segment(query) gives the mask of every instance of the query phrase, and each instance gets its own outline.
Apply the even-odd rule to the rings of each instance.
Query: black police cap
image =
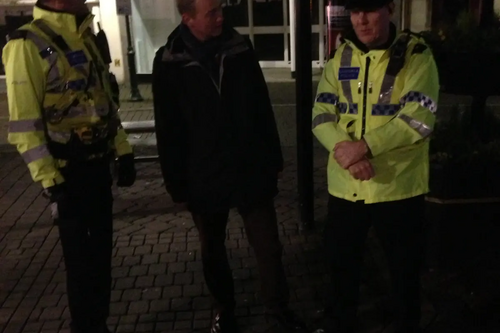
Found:
[[[380,8],[394,1],[392,0],[348,0],[345,7],[346,10],[372,10]]]

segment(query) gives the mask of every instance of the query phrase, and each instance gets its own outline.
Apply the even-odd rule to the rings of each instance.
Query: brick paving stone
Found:
[[[155,277],[155,280],[154,285],[157,286],[168,286],[172,284],[173,282],[173,274],[162,274],[164,275],[159,275]]]
[[[199,285],[187,285],[183,286],[182,296],[183,295],[186,297],[190,297],[201,296],[203,293],[203,285],[201,284],[197,284]]]
[[[176,286],[168,286],[163,288],[163,298],[170,299],[179,297],[183,295],[182,288],[182,286],[180,286],[174,285]]]
[[[122,277],[117,279],[115,285],[115,289],[128,289],[133,287],[136,279],[135,277]]]
[[[165,312],[170,310],[170,300],[166,300],[165,299],[161,300],[155,300],[151,301],[150,306],[150,311],[153,312]],[[173,312],[171,315],[173,316]]]
[[[145,288],[150,287],[154,285],[154,280],[155,276],[151,276],[147,275],[149,276],[143,276],[137,277],[136,281],[135,282],[135,287],[138,288]]]
[[[110,315],[122,315],[126,314],[128,309],[129,303],[127,302],[118,302],[116,303],[111,303],[110,308]]]
[[[141,264],[144,265],[155,264],[159,262],[159,254],[155,253],[154,254],[150,254],[142,256],[142,259]]]
[[[141,299],[142,291],[141,289],[128,289],[123,291],[122,298],[123,301],[137,301]]]
[[[113,289],[109,323],[114,332],[188,332],[208,330],[213,314],[211,298],[204,281],[198,235],[189,213],[177,210],[164,190],[158,163],[137,164],[139,178],[131,189],[115,189],[115,231],[112,263]],[[65,287],[65,275],[57,229],[51,223],[46,200],[41,197],[41,189],[33,184],[20,158],[16,155],[0,156],[0,292],[0,332],[67,332],[70,319]],[[291,307],[312,322],[320,318],[325,286],[329,280],[323,261],[321,223],[312,231],[304,234],[300,231],[297,219],[296,170],[293,153],[285,148],[286,170],[279,184],[282,193],[275,200],[281,240],[284,247],[283,262],[291,291]],[[236,210],[231,210],[227,234],[228,256],[235,280],[238,319],[246,332],[273,332],[264,317],[256,259],[246,237],[241,219]],[[370,277],[362,288],[362,333],[380,333],[384,327],[377,321],[381,316],[377,307],[386,292],[387,270],[380,269],[385,266],[379,244],[371,240],[368,245],[365,273]],[[468,317],[446,305],[439,305],[436,310],[426,310],[423,321],[429,326],[425,333],[448,333],[446,326],[473,333]],[[327,201],[325,175],[326,155],[315,150],[315,166],[316,216],[325,217]],[[490,329],[484,325],[480,328],[484,333],[499,332],[500,328]],[[433,299],[433,304],[463,304],[453,300],[437,302]]]

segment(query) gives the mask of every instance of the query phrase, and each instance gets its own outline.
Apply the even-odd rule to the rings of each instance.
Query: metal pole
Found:
[[[126,27],[127,39],[128,45],[127,52],[130,84],[131,90],[130,101],[135,102],[140,102],[144,100],[140,93],[138,86],[136,66],[135,59],[135,51],[133,45],[131,33],[130,23],[130,19],[129,15],[125,15]]]
[[[296,54],[296,29],[295,24],[296,20],[295,15],[296,12],[295,7],[295,0],[290,0],[289,12],[290,22],[290,56],[291,70],[291,74],[292,78],[296,78],[296,58],[295,60]]]
[[[299,0],[295,0],[296,14],[295,18],[296,22],[296,43],[299,47],[296,48],[296,86],[297,151],[298,169],[297,168],[300,214],[302,229],[309,229],[313,226],[314,220],[314,202],[313,161],[313,144],[311,127],[312,125],[312,39],[311,10],[309,5],[309,1]]]
[[[319,60],[320,68],[324,68],[326,62],[325,59],[327,59],[325,48],[325,9],[324,0],[319,0]]]

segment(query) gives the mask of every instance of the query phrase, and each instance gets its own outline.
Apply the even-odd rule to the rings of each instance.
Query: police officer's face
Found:
[[[201,40],[207,40],[213,37],[219,36],[222,32],[223,16],[221,0],[197,0],[195,3],[195,7],[193,12],[183,14],[183,21],[197,38]]]
[[[368,11],[355,10],[351,10],[351,21],[356,34],[359,40],[369,48],[378,46],[388,41],[390,29],[390,22],[394,8],[394,2],[381,8]]]
[[[85,4],[86,0],[67,0],[66,2],[67,6],[66,10],[75,14],[85,14],[89,12],[88,8]]]
[[[46,0],[41,3],[58,10],[61,10],[65,12],[77,15],[83,15],[89,13],[88,7],[85,4],[86,0]]]

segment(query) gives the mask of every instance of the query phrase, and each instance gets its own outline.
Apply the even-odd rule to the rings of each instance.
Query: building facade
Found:
[[[126,17],[119,14],[118,8],[129,8],[130,36],[135,53],[136,71],[140,78],[146,80],[151,74],[154,55],[158,48],[165,44],[168,36],[181,21],[175,5],[175,0],[89,0],[87,2],[96,16],[95,30],[98,22],[106,32],[109,40],[113,62],[110,67],[120,82],[128,82],[128,72],[127,55],[129,51],[129,44],[127,40]],[[301,46],[295,44],[293,30],[294,32],[294,0],[222,0],[224,8],[225,20],[243,35],[247,35],[253,43],[263,68],[287,68],[294,69],[294,49]],[[457,10],[457,6],[480,10],[490,5],[500,10],[500,0],[395,0],[396,6],[394,22],[399,29],[408,29],[417,32],[429,29],[444,15],[452,15]],[[327,22],[325,7],[330,0],[310,0],[312,20],[313,61],[312,66],[321,68],[328,57]],[[36,0],[0,0],[0,26],[5,30],[12,18],[23,16],[28,19]]]

